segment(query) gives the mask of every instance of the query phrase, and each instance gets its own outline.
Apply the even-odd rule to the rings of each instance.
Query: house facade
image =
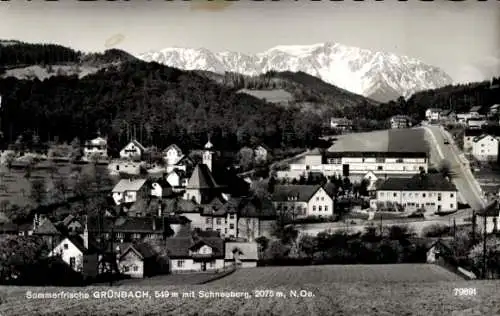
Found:
[[[215,237],[177,237],[166,239],[166,245],[169,261],[170,271],[171,273],[194,272],[199,272],[220,270],[224,268],[224,242],[221,238]]]
[[[131,140],[120,152],[120,158],[125,159],[129,159],[140,160],[145,151],[145,147],[141,145],[138,141],[134,140]]]
[[[225,242],[225,266],[229,267],[234,266],[244,268],[252,268],[257,266],[258,259],[258,244],[255,242]]]
[[[395,129],[400,128],[406,128],[411,127],[411,119],[407,116],[401,115],[397,115],[390,118],[390,122],[391,128]]]
[[[175,165],[178,161],[182,159],[184,155],[183,154],[182,150],[175,144],[173,144],[169,146],[163,151],[163,158],[167,164],[168,165]]]
[[[489,135],[484,134],[473,139],[471,153],[477,160],[482,161],[498,161],[499,140],[495,136]]]
[[[272,198],[272,201],[277,213],[283,212],[288,213],[294,218],[302,218],[310,216],[327,217],[333,216],[334,208],[334,201],[322,187],[318,185],[276,185]]]
[[[443,177],[439,174],[419,174],[410,179],[394,178],[389,178],[378,187],[376,193],[376,199],[370,201],[371,208],[378,210],[386,208],[401,208],[410,211],[415,211],[419,209],[425,210],[425,212],[433,213],[440,212],[450,212],[458,210],[457,191],[455,185]]]
[[[473,117],[467,120],[467,127],[471,129],[481,129],[488,124],[487,120],[485,118],[477,117]]]
[[[51,250],[48,256],[51,257],[59,257],[73,270],[82,274],[87,277],[95,277],[98,273],[98,255],[96,250],[91,247],[89,248],[87,237],[81,238],[78,236],[72,236],[63,239],[55,248]]]
[[[465,129],[463,139],[463,150],[464,152],[468,152],[472,151],[473,144],[473,140],[477,137],[481,136],[484,133],[480,130],[476,129]]]
[[[438,108],[430,108],[426,110],[425,115],[426,119],[429,121],[439,121],[441,117],[440,115],[442,111],[442,109]]]
[[[164,266],[161,260],[156,259],[160,259],[149,244],[145,243],[140,243],[131,245],[119,254],[118,265],[121,274],[128,275],[132,278],[141,278],[153,276],[168,271],[168,264],[166,261]]]
[[[352,121],[344,117],[343,118],[333,117],[330,120],[330,128],[339,130],[343,131],[352,129],[353,124]]]
[[[142,196],[146,196],[149,194],[145,179],[139,179],[135,180],[129,179],[121,179],[115,186],[112,191],[112,196],[117,206],[123,203],[131,203],[135,202]]]
[[[106,139],[101,137],[97,137],[97,138],[90,140],[87,141],[84,146],[83,153],[83,159],[89,161],[93,159],[93,157],[97,157],[99,159],[108,159],[107,141]]]

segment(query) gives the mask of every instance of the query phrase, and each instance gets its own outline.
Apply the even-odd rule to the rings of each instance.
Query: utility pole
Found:
[[[115,255],[113,242],[114,238],[114,220],[111,225],[111,233],[110,248],[111,253],[110,264],[110,272],[111,270],[110,277],[110,284],[108,285],[112,286],[113,284],[114,272],[114,268],[116,263],[116,259]]]
[[[476,234],[476,218],[477,220],[475,210],[473,210],[472,221],[472,242],[473,246],[475,244]]]
[[[487,215],[485,211],[484,213],[484,224],[483,243],[483,279],[486,279],[487,257],[486,259],[487,248],[486,245],[487,238],[487,230],[486,232],[487,226]]]

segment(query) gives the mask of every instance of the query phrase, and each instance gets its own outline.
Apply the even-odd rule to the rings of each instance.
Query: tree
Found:
[[[17,223],[21,223],[26,222],[26,221],[29,217],[30,213],[30,207],[29,205],[22,207],[16,204],[10,204],[5,211],[5,215],[13,222]]]
[[[253,165],[254,159],[254,153],[252,149],[248,147],[244,147],[239,151],[238,156],[239,165],[245,170],[245,171],[250,169]]]
[[[304,253],[307,257],[312,259],[316,250],[317,245],[316,244],[316,238],[312,236],[307,234],[303,234],[300,238],[298,244],[298,245],[300,252]]]
[[[41,238],[32,236],[25,237],[23,236],[2,236],[0,239],[0,280],[4,282],[20,281],[31,266],[47,255],[48,251],[46,244]],[[22,280],[26,282],[30,280]]]
[[[453,176],[450,162],[449,161],[449,160],[444,159],[440,162],[439,171],[443,177],[451,179],[450,178]]]
[[[259,246],[259,250],[261,254],[262,253],[266,251],[269,245],[270,240],[264,236],[261,236],[255,239],[255,240]]]
[[[497,237],[488,237],[486,241],[486,257],[484,256],[483,249],[483,242],[479,243],[472,248],[469,254],[469,258],[473,263],[477,270],[482,271],[484,260],[486,260],[486,266],[485,277],[488,279],[493,278],[497,278],[500,274],[500,239]]]
[[[268,247],[265,252],[265,256],[266,258],[275,259],[281,259],[285,258],[288,254],[290,250],[290,246],[284,244],[279,240],[275,240],[271,241]]]
[[[32,179],[31,182],[30,195],[30,199],[37,205],[41,205],[44,201],[46,197],[46,184],[44,180],[42,179]]]
[[[67,180],[64,176],[60,175],[54,180],[54,188],[58,200],[61,201],[65,201],[70,190],[70,188]]]
[[[83,155],[81,147],[81,143],[78,137],[76,137],[71,141],[70,148],[71,146],[70,159],[72,161],[76,161],[80,160]]]
[[[15,159],[15,152],[10,151],[6,153],[5,152],[4,159],[5,164],[10,172],[13,163]]]

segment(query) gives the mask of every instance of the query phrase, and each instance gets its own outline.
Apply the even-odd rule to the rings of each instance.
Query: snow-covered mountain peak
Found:
[[[249,54],[227,51],[215,53],[203,48],[166,48],[156,52],[148,52],[137,57],[146,61],[154,61],[177,68],[189,70],[204,70],[222,73],[227,71],[240,73],[248,75],[257,75],[271,70],[280,71],[301,71],[317,77],[326,82],[355,93],[374,98],[380,101],[385,101],[402,96],[407,97],[418,91],[437,88],[445,85],[452,84],[452,79],[439,68],[425,64],[417,59],[385,52],[376,52],[352,46],[348,46],[333,42],[308,45],[279,45],[257,54]]]

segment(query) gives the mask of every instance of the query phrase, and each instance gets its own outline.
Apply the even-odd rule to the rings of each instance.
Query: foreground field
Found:
[[[0,287],[2,302],[0,306],[0,315],[218,315],[397,315],[500,315],[500,281],[442,281],[456,279],[437,268],[426,269],[419,265],[389,265],[384,267],[380,266],[356,266],[283,267],[240,270],[227,277],[205,285],[177,286],[168,285],[136,286],[124,285],[111,288],[115,291],[144,291],[149,295],[124,299],[114,298],[95,298],[103,295],[98,291],[106,291],[110,287],[66,288],[44,288]],[[43,293],[64,291],[73,292],[82,291],[90,296],[85,299],[30,299],[25,296],[27,291]],[[207,297],[199,291],[226,292],[248,292],[248,297],[229,297],[219,298]],[[456,295],[456,288],[475,288],[475,295]],[[293,297],[290,290],[306,290],[305,296]],[[369,269],[369,273],[359,274],[362,268]],[[414,274],[407,278],[405,274]],[[371,273],[377,275],[368,277]],[[253,290],[268,290],[258,292]]]

